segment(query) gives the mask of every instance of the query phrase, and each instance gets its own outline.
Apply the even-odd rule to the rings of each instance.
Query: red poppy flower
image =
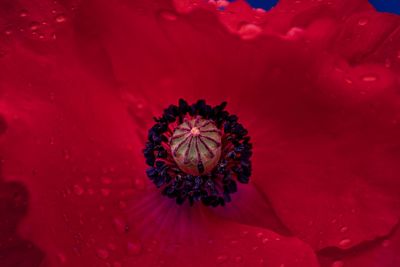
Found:
[[[310,267],[317,266],[394,267],[400,264],[399,252],[400,172],[399,76],[400,18],[395,15],[378,13],[364,0],[283,0],[271,11],[250,8],[244,1],[121,1],[38,1],[19,0],[1,2],[0,81],[0,140],[1,144],[0,209],[0,266],[289,266]],[[147,177],[143,152],[150,128],[170,104],[177,105],[180,98],[193,103],[202,98],[213,107],[227,100],[226,110],[238,116],[240,122],[248,131],[253,146],[252,173],[248,184],[238,183],[230,202],[215,208],[187,201],[180,205],[162,194]]]

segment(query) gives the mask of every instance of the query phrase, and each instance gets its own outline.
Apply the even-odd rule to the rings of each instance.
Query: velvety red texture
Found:
[[[312,267],[316,266],[395,267],[399,265],[400,246],[398,226],[400,211],[400,99],[399,95],[400,47],[400,18],[395,15],[378,13],[364,0],[282,0],[270,11],[253,9],[244,2],[188,0],[132,1],[90,0],[86,1],[6,0],[0,3],[0,153],[1,163],[0,186],[0,266],[114,266],[241,266]],[[254,146],[253,171],[250,185],[241,185],[231,204],[217,208],[179,206],[162,196],[146,177],[142,151],[153,116],[157,116],[170,104],[176,104],[180,97],[192,102],[202,98],[212,105],[228,100],[228,111],[239,116],[241,122],[249,131]]]

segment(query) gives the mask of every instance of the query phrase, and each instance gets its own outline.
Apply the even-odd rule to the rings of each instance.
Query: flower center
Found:
[[[207,174],[210,173],[217,164],[220,158],[221,152],[221,132],[211,120],[205,120],[198,116],[191,120],[186,120],[181,124],[175,128],[172,136],[170,139],[170,144],[173,158],[180,169],[186,173],[193,175]]]
[[[181,98],[178,106],[172,105],[165,109],[161,117],[154,118],[156,123],[149,129],[147,142],[143,152],[149,167],[146,171],[148,177],[165,196],[176,199],[176,204],[183,204],[186,200],[192,205],[200,200],[204,205],[215,207],[231,201],[230,195],[237,191],[237,182],[245,184],[249,182],[251,171],[251,165],[252,145],[247,131],[238,121],[238,117],[230,114],[224,110],[227,105],[226,101],[214,107],[207,105],[203,99],[191,105]]]

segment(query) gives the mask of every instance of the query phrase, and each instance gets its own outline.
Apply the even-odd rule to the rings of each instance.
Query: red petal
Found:
[[[134,264],[138,265],[161,264],[167,266],[244,266],[318,266],[310,249],[303,243],[296,238],[290,237],[284,237],[265,229],[226,221],[210,213],[210,209],[201,206],[191,207],[187,205],[177,206],[173,200],[167,200],[156,192],[147,192],[144,197],[140,197],[131,204],[130,221],[139,234],[136,239],[145,239],[146,241],[139,244],[144,248],[138,254],[144,254],[143,257],[126,258],[124,262],[129,266]],[[136,240],[135,248],[139,245]]]
[[[268,229],[287,236],[289,232],[276,215],[267,198],[253,183],[243,185],[238,183],[238,192],[232,195],[232,202],[223,207],[214,208],[209,211],[216,216],[243,224]]]
[[[344,23],[339,28],[338,26],[337,36],[331,46],[334,51],[341,54],[349,63],[353,64],[368,63],[366,62],[385,64],[386,60],[391,57],[396,60],[397,52],[392,50],[398,49],[395,42],[392,41],[393,37],[397,34],[400,23],[400,16],[384,13],[380,13],[372,10],[370,11],[359,12],[346,19]],[[380,57],[375,57],[373,60],[368,58],[376,52],[380,52]]]
[[[344,253],[340,251],[330,250],[324,251],[320,256],[321,267],[339,267],[343,266],[366,267],[394,267],[400,265],[400,257],[398,252],[400,251],[400,233],[397,228],[389,236],[382,238],[363,244],[351,251]]]
[[[31,62],[27,63],[23,58],[29,58],[33,55],[28,52],[21,57],[15,53],[11,58],[18,62],[17,69],[26,75],[19,84],[16,77],[19,73],[9,61],[8,83],[10,90],[3,99],[2,106],[8,126],[2,141],[2,156],[4,160],[4,179],[22,181],[30,191],[29,214],[20,230],[24,237],[35,242],[46,255],[46,259],[53,267],[63,263],[79,266],[94,266],[95,251],[99,250],[98,257],[107,257],[100,249],[94,246],[95,242],[107,242],[101,245],[113,247],[113,243],[124,242],[123,238],[114,241],[111,233],[115,233],[113,224],[115,219],[124,214],[124,200],[142,188],[144,175],[142,169],[138,170],[137,160],[142,161],[142,157],[134,158],[139,154],[142,143],[138,142],[131,120],[122,104],[100,84],[89,77],[83,69],[63,59],[63,63],[70,68],[64,73],[61,66],[57,68],[55,62],[51,62],[52,68],[39,67],[46,61],[36,60],[34,72],[25,70],[24,62],[32,69]],[[17,246],[14,254],[23,253]],[[45,86],[41,83],[46,75]],[[22,85],[32,83],[27,87]],[[38,82],[36,75],[40,78]]]
[[[315,30],[325,26],[334,32],[328,40],[337,33],[345,30],[348,24],[338,24],[334,29],[330,23],[317,24],[317,20],[313,27],[302,29],[303,39],[292,40],[295,50],[275,49],[277,59],[270,57],[265,60],[276,67],[265,75],[261,85],[254,93],[258,98],[244,99],[233,108],[241,113],[244,120],[256,117],[249,129],[254,136],[255,149],[253,178],[270,199],[279,216],[289,229],[318,249],[330,246],[335,246],[345,249],[365,241],[388,234],[398,220],[399,204],[399,145],[398,136],[400,129],[398,123],[398,77],[396,69],[391,69],[384,65],[384,51],[393,51],[397,46],[394,40],[384,42],[375,54],[377,44],[371,40],[354,41],[349,47],[358,52],[356,43],[360,43],[374,56],[353,66],[346,60],[347,54],[327,53],[320,38],[315,39]],[[387,26],[387,31],[395,31],[384,35],[397,36],[393,22],[399,25],[399,21],[391,16],[376,15],[379,24]],[[357,39],[361,35],[353,33],[349,35]],[[241,110],[240,106],[248,106],[247,111]],[[336,48],[344,42],[339,39]],[[285,56],[278,54],[283,51],[287,52]]]
[[[224,25],[248,42],[226,33],[226,29],[218,24],[217,17],[206,11],[196,11],[189,15],[176,14],[169,4],[133,2],[108,3],[104,1],[83,2],[71,15],[69,6],[43,1],[39,7],[30,6],[29,14],[36,14],[30,19],[20,19],[20,7],[12,6],[7,22],[11,22],[15,39],[9,37],[2,76],[5,93],[0,105],[9,126],[4,137],[5,178],[23,181],[31,193],[31,211],[21,231],[47,253],[48,263],[55,265],[59,262],[79,266],[91,266],[103,261],[118,266],[123,261],[145,263],[154,261],[154,256],[144,250],[162,253],[161,261],[187,263],[188,257],[167,253],[163,247],[152,247],[143,230],[125,227],[135,225],[138,212],[125,209],[132,204],[125,201],[143,188],[143,167],[140,151],[150,116],[182,96],[190,101],[207,96],[207,101],[216,102],[229,98],[232,107],[250,127],[256,146],[254,179],[268,195],[281,218],[293,232],[317,248],[335,245],[344,248],[388,233],[398,218],[398,137],[396,91],[397,79],[392,70],[384,68],[379,60],[372,60],[373,65],[354,66],[343,61],[348,58],[360,59],[354,42],[343,50],[325,47],[340,31],[335,24],[343,18],[337,14],[368,10],[368,6],[356,1],[335,1],[330,4],[303,1],[290,13],[293,1],[284,2],[267,17],[253,18],[249,8],[244,14],[245,21],[220,14]],[[274,264],[291,264],[299,266],[312,266],[316,263],[307,247],[296,239],[284,239],[282,246],[274,244],[268,249],[253,253],[248,250],[256,243],[254,235],[243,240],[245,252],[253,264],[263,255]],[[211,220],[205,227],[217,242],[216,250],[199,259],[199,263],[211,265],[219,261],[227,261],[243,252],[243,248],[232,249],[233,255],[224,255],[230,238],[240,238],[233,233],[242,231],[257,232],[257,228]],[[183,252],[189,255],[199,255],[187,248],[193,240],[182,238]],[[187,218],[182,216],[183,223],[175,225],[187,234]],[[209,242],[199,236],[197,248],[203,248]],[[70,16],[62,19],[51,13],[53,9]],[[361,34],[361,41],[376,46],[375,42]],[[299,257],[294,251],[307,255],[305,261],[296,261]],[[276,235],[263,229],[265,237],[276,239]],[[374,57],[381,58],[383,53],[377,48]],[[239,3],[232,6],[242,11],[244,7]],[[256,220],[255,226],[270,223]],[[220,236],[225,227],[229,237]],[[384,40],[389,48],[397,44]],[[329,55],[325,51],[334,51],[341,55]],[[360,50],[364,55],[368,49],[367,45]]]
[[[398,17],[386,14],[379,14],[365,1],[299,1],[282,1],[270,12],[265,13],[250,9],[241,0],[229,5],[220,15],[221,20],[230,31],[243,37],[242,24],[253,32],[256,27],[261,29],[254,38],[273,33],[282,37],[287,43],[274,40],[252,42],[248,45],[261,49],[250,65],[246,65],[249,54],[240,53],[242,64],[249,69],[241,72],[233,85],[226,79],[233,93],[239,91],[241,77],[248,82],[241,85],[248,92],[240,94],[241,98],[231,97],[230,108],[239,114],[245,124],[251,122],[250,133],[255,135],[254,179],[271,200],[278,214],[290,229],[317,248],[336,246],[344,248],[387,234],[398,220],[398,173],[398,119],[398,79],[396,71],[398,64]],[[188,12],[199,6],[191,3],[176,1],[180,10]]]
[[[55,18],[55,23],[64,23],[64,29],[49,23],[43,30],[55,31],[55,37],[26,33],[24,24],[17,19],[14,30],[24,26],[24,32],[8,40],[9,49],[2,63],[5,67],[2,76],[4,94],[0,104],[7,126],[3,137],[1,154],[4,159],[4,179],[21,181],[30,190],[29,212],[19,230],[22,236],[31,240],[45,253],[45,266],[116,266],[137,264],[144,266],[164,263],[168,266],[185,265],[212,266],[218,264],[240,265],[245,262],[251,265],[318,266],[311,248],[298,239],[282,237],[268,230],[217,219],[211,213],[186,210],[179,216],[174,217],[180,210],[173,203],[172,212],[165,214],[166,199],[151,198],[149,206],[139,206],[131,199],[147,187],[144,181],[144,166],[141,152],[146,123],[142,118],[162,106],[149,105],[164,96],[162,103],[177,99],[180,92],[191,100],[211,92],[217,87],[208,87],[209,81],[202,83],[204,76],[201,72],[214,73],[214,82],[220,74],[210,68],[209,62],[197,55],[199,62],[179,65],[175,55],[166,56],[165,61],[171,60],[169,65],[157,64],[161,61],[157,52],[160,47],[169,52],[195,54],[196,49],[211,50],[210,56],[219,52],[210,41],[209,34],[218,33],[221,29],[214,26],[215,18],[206,13],[190,19],[199,24],[202,18],[209,20],[202,33],[190,35],[194,30],[187,21],[176,25],[176,30],[188,34],[187,42],[193,45],[180,51],[170,43],[157,23],[161,16],[169,22],[174,15],[167,15],[157,8],[158,19],[154,22],[154,9],[145,10],[147,16],[142,16],[136,2],[129,9],[123,4],[109,4],[96,1],[96,5],[85,2],[74,15],[61,20]],[[53,1],[44,4],[43,14],[38,7],[40,20],[47,20],[47,10],[53,10]],[[141,93],[146,89],[165,89],[159,95]],[[165,246],[174,236],[179,236],[179,245]],[[223,34],[222,40],[235,42],[229,34]],[[41,258],[41,253],[35,252],[29,258],[33,264],[34,257]],[[127,25],[128,31],[121,30],[120,25]],[[263,224],[264,217],[260,216],[260,221],[253,224]],[[136,36],[143,36],[143,43],[137,40]],[[221,101],[218,94],[211,101]],[[156,196],[161,197],[158,191],[151,187]],[[257,206],[259,200],[250,203]],[[198,229],[191,230],[199,222]],[[217,66],[222,70],[225,63]],[[211,251],[204,255],[211,245]],[[24,253],[18,249],[15,254]],[[221,79],[219,86],[225,85]],[[201,217],[193,221],[195,215]],[[18,220],[12,222],[14,228]],[[165,4],[164,9],[172,8]]]

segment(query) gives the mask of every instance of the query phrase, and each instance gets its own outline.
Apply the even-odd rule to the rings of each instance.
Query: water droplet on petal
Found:
[[[238,33],[243,40],[250,40],[256,38],[262,31],[262,29],[258,26],[254,24],[248,23],[250,24],[243,24],[239,29]]]
[[[27,17],[28,14],[27,11],[23,11],[20,13],[20,17]]]
[[[96,254],[99,258],[103,259],[107,259],[109,256],[109,252],[105,249],[97,249]]]
[[[266,10],[262,8],[256,8],[254,9],[257,13],[264,14],[266,13]]]
[[[127,247],[128,254],[133,255],[139,255],[142,250],[142,246],[139,242],[135,241],[133,242],[128,242]]]
[[[359,19],[358,24],[360,26],[364,26],[368,24],[368,19],[364,18],[360,18],[362,19]]]
[[[219,255],[216,260],[217,263],[220,264],[224,263],[225,262],[228,260],[228,256],[226,255]]]
[[[63,15],[58,15],[55,19],[55,20],[57,23],[61,23],[66,21],[66,17]]]
[[[76,195],[81,196],[84,192],[84,190],[82,186],[78,184],[77,184],[73,186],[73,191]]]
[[[296,27],[292,27],[292,28],[287,31],[289,32],[287,32],[285,37],[290,40],[294,40],[298,39],[304,34],[304,30],[302,28]]]
[[[349,78],[345,78],[345,82],[348,84],[353,84],[353,81]]]
[[[263,244],[265,244],[269,242],[269,239],[268,238],[264,238],[262,241]]]
[[[344,239],[339,242],[339,246],[342,248],[346,248],[350,247],[351,241],[350,239]]]
[[[39,23],[35,22],[32,22],[30,25],[30,29],[31,31],[35,31],[38,30],[39,26]]]
[[[261,232],[260,232],[256,234],[257,238],[262,238],[263,237],[263,233]]]
[[[371,75],[366,75],[362,76],[362,80],[365,82],[373,82],[377,81],[378,77],[375,75],[369,74]]]
[[[348,232],[348,227],[345,226],[341,228],[340,231],[340,232],[345,233],[347,230]]]
[[[344,266],[344,262],[342,261],[336,261],[332,263],[332,267],[343,267]]]

